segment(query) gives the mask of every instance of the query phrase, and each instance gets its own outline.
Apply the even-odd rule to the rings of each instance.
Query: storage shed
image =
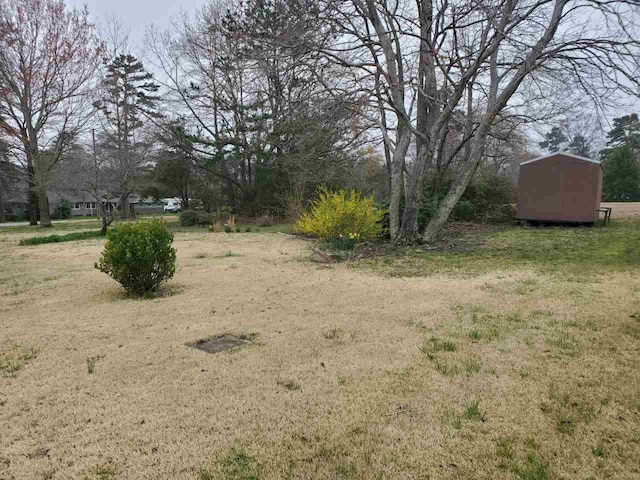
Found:
[[[599,161],[574,155],[569,153],[554,153],[520,163],[517,199],[516,219],[539,222],[580,223],[594,223],[598,218],[602,192],[603,168]]]

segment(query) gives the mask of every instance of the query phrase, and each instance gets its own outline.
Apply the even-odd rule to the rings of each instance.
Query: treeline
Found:
[[[121,216],[128,217],[133,197],[181,197],[183,208],[211,211],[227,208],[244,215],[271,214],[296,217],[320,187],[357,188],[387,206],[390,234],[397,242],[412,242],[422,235],[429,241],[449,217],[500,217],[500,207],[511,203],[518,163],[530,156],[526,131],[570,111],[578,94],[605,109],[634,88],[636,77],[627,70],[639,59],[630,45],[639,45],[636,26],[628,24],[638,6],[623,1],[617,11],[591,3],[592,14],[604,18],[601,30],[570,28],[584,24],[586,17],[563,1],[527,2],[461,1],[455,5],[397,0],[218,0],[174,21],[168,30],[149,29],[144,60],[133,55],[124,29],[113,19],[96,29],[85,10],[69,10],[61,0],[10,0],[0,3],[0,128],[5,172],[19,170],[28,195],[28,212],[32,224],[49,225],[48,193],[82,192],[101,205],[116,205]],[[624,150],[615,150],[606,161],[625,171]],[[570,138],[570,149],[589,149],[588,134]],[[626,189],[606,179],[607,191]],[[581,55],[564,54],[579,45]],[[633,145],[629,154],[637,162]]]

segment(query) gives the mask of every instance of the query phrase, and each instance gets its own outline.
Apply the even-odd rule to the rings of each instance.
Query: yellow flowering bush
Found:
[[[308,211],[302,214],[294,228],[297,232],[317,237],[325,241],[334,242],[347,247],[352,247],[359,243],[373,240],[379,236],[381,231],[381,221],[384,215],[384,211],[376,207],[373,197],[365,197],[360,192],[353,190],[343,190],[333,191],[323,188],[318,190],[318,195]]]

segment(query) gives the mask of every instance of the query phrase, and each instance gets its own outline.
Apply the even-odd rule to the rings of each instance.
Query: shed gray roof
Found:
[[[599,160],[591,159],[573,154],[568,152],[556,152],[549,154],[545,155],[520,163],[521,166],[539,161],[545,159],[558,155],[568,156],[569,157],[588,162],[600,165],[602,164]]]

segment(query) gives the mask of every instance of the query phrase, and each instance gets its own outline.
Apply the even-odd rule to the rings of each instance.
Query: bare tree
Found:
[[[0,129],[21,147],[23,164],[29,179],[29,215],[31,225],[36,224],[36,195],[41,217],[41,227],[50,226],[47,188],[53,169],[72,140],[79,132],[87,118],[86,98],[92,83],[101,52],[86,10],[67,10],[62,0],[1,0],[0,5]]]
[[[175,21],[170,32],[149,31],[148,47],[166,93],[169,108],[175,115],[186,119],[185,126],[194,143],[189,153],[197,170],[218,178],[218,186],[230,206],[243,208],[249,213],[257,213],[261,209],[278,208],[283,192],[313,193],[318,183],[334,183],[353,159],[366,131],[360,112],[362,95],[350,93],[346,96],[339,85],[346,69],[326,60],[310,47],[327,35],[315,0],[278,0],[266,2],[252,0],[244,3],[220,1],[211,2],[192,17],[185,16]]]
[[[455,158],[457,163],[451,187],[424,231],[424,240],[433,241],[469,183],[485,153],[488,140],[497,121],[510,114],[523,114],[528,94],[537,95],[544,84],[570,85],[604,110],[619,93],[637,95],[639,83],[640,47],[637,22],[640,7],[636,1],[558,0],[415,0],[327,0],[322,14],[338,33],[335,42],[317,46],[327,57],[360,72],[360,85],[370,89],[376,77],[381,79],[380,95],[371,96],[395,117],[389,124],[387,136],[392,139],[390,229],[396,242],[412,242],[420,238],[418,218],[425,174],[430,166],[447,164]],[[407,163],[408,145],[416,141],[417,151],[414,162]],[[455,130],[464,132],[452,146],[449,133]],[[365,60],[362,51],[372,52],[375,60]],[[404,210],[400,213],[404,186]]]

